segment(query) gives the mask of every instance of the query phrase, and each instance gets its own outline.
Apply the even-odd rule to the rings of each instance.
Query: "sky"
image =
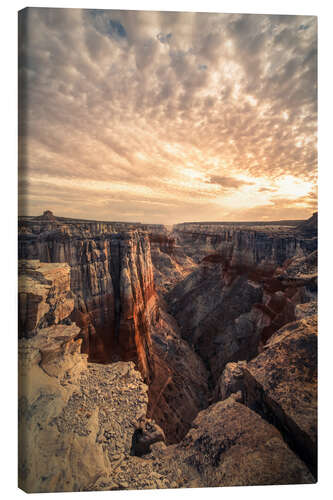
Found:
[[[47,209],[59,216],[172,224],[187,221],[239,221],[301,219],[310,217],[317,208],[317,18],[310,16],[289,16],[64,9],[30,8],[20,13],[19,81],[19,214],[38,215]]]

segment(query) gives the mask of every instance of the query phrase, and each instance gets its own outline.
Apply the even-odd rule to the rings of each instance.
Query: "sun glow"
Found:
[[[313,186],[311,182],[296,178],[290,175],[289,175],[278,178],[274,183],[278,189],[277,193],[286,197],[291,198],[298,198],[302,196],[306,196],[311,190]]]

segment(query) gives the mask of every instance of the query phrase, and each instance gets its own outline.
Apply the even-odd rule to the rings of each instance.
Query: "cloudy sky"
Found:
[[[316,148],[317,102],[317,22],[315,17],[224,14],[211,14],[31,8],[20,14],[21,41],[19,51],[20,107],[20,212],[36,216],[48,208],[57,215],[95,219],[171,223],[198,220],[271,220],[309,217],[316,208],[317,153]]]

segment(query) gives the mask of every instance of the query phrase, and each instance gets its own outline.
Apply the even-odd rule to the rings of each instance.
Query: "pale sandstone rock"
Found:
[[[21,260],[19,264],[18,295],[19,293],[19,332],[21,336],[29,336],[33,335],[38,327],[50,324],[57,324],[69,316],[74,308],[74,297],[70,290],[70,268],[68,264],[56,264],[44,263],[34,260],[33,261]]]
[[[316,475],[317,437],[317,319],[315,315],[286,325],[273,335],[262,353],[249,362],[228,363],[220,380],[220,397],[224,398],[236,391],[242,391],[242,402],[262,415],[277,426],[291,445],[308,465],[311,471]]]
[[[70,267],[70,290],[74,293],[75,303],[72,318],[81,328],[81,335],[83,339],[83,351],[89,354],[89,359],[102,362],[120,359],[135,361],[145,379],[149,379],[152,360],[151,345],[148,329],[156,314],[156,300],[148,234],[136,231],[114,232],[117,225],[109,227],[108,231],[103,232],[103,225],[75,224],[62,224],[58,217],[52,224],[52,232],[46,230],[42,219],[39,226],[33,228],[34,233],[19,233],[19,254],[22,259],[38,259],[44,262],[66,262]]]
[[[174,441],[184,435],[196,414],[207,405],[207,374],[202,361],[187,345],[181,338],[176,326],[163,313],[156,294],[148,233],[128,230],[119,233],[102,231],[103,225],[97,235],[98,226],[82,224],[63,224],[59,218],[53,223],[52,232],[45,231],[44,221],[34,229],[36,234],[20,233],[20,256],[30,258],[36,256],[47,261],[66,260],[70,266],[71,274],[71,289],[75,297],[75,306],[71,318],[81,329],[82,351],[88,354],[90,361],[102,361],[133,360],[150,386],[150,416],[156,417],[159,424],[166,424],[167,438]],[[166,341],[169,345],[166,362],[163,347]]]
[[[140,418],[147,413],[147,388],[133,363],[120,362],[109,365],[87,364],[87,355],[81,354],[71,347],[70,338],[77,334],[76,330],[71,337],[69,332],[70,326],[58,325],[40,332],[32,339],[20,339],[20,349],[19,434],[19,486],[27,492],[78,491],[89,489],[101,477],[106,475],[117,481],[117,467],[131,456],[132,440]],[[52,361],[49,356],[52,347]]]
[[[231,396],[226,400],[212,405],[198,414],[185,438],[177,445],[170,446],[160,451],[161,471],[171,475],[178,486],[187,487],[201,487],[222,486],[309,483],[314,482],[314,478],[300,459],[291,451],[283,440],[281,434],[256,413],[237,401],[237,397]]]
[[[75,327],[59,334],[53,329],[40,330],[33,345],[27,338],[20,341],[23,347],[22,365],[26,371],[26,394],[21,401],[23,427],[34,430],[21,441],[33,449],[43,448],[41,458],[48,466],[40,464],[37,450],[32,458],[20,454],[20,482],[34,491],[53,491],[211,486],[239,484],[270,484],[312,482],[313,478],[302,461],[284,443],[279,432],[244,405],[252,401],[253,409],[259,413],[258,402],[263,403],[262,415],[269,420],[274,405],[282,406],[259,380],[255,380],[245,364],[240,369],[236,364],[225,376],[223,397],[236,393],[226,404],[210,406],[198,415],[191,428],[191,422],[200,410],[208,405],[208,375],[201,359],[181,337],[177,324],[163,310],[163,301],[158,302],[154,282],[154,274],[159,277],[159,291],[163,294],[181,280],[174,299],[187,305],[182,315],[189,318],[186,335],[197,348],[200,340],[200,353],[210,365],[212,377],[216,382],[226,362],[252,358],[269,343],[275,330],[288,321],[296,303],[312,300],[316,293],[315,275],[309,277],[311,260],[306,258],[316,245],[315,238],[301,236],[290,228],[217,227],[177,228],[172,236],[161,227],[143,225],[65,220],[48,216],[39,221],[23,222],[19,245],[21,257],[70,263],[71,288],[75,295],[75,310],[72,317],[80,325],[85,353],[100,361],[123,359],[134,360],[150,386],[149,417],[157,416],[167,434],[168,442],[182,441],[177,445],[167,446],[161,441],[153,442],[155,438],[163,438],[162,432],[154,422],[144,441],[147,445],[141,458],[133,455],[133,436],[147,416],[147,388],[136,373],[122,380],[124,363],[86,366],[86,356],[82,357]],[[284,436],[295,433],[297,442],[291,445],[299,453],[304,442],[313,453],[314,441],[305,439],[285,416],[292,399],[288,393],[284,409],[273,423],[279,427]],[[39,427],[48,421],[46,433]],[[248,376],[246,382],[241,378],[246,369]],[[311,459],[303,456],[313,471]],[[263,330],[268,335],[264,342],[261,337]],[[311,410],[307,422],[314,422]],[[63,471],[62,462],[71,464]],[[216,322],[216,313],[220,314],[221,322]],[[228,428],[233,419],[236,426]],[[175,272],[168,275],[176,263]]]

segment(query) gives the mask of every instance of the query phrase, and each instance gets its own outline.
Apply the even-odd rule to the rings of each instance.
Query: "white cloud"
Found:
[[[244,179],[258,187],[255,199],[250,196],[245,204],[249,208],[264,204],[269,211],[268,192],[259,188],[274,189],[282,175],[298,179],[311,189],[316,182],[316,18],[303,16],[284,16],[108,11],[83,11],[76,9],[48,9],[32,8],[27,10],[27,30],[20,47],[20,75],[24,90],[20,96],[23,107],[28,103],[27,113],[21,113],[22,157],[22,177],[30,179],[31,193],[42,185],[48,187],[44,196],[31,195],[26,206],[30,213],[39,213],[55,202],[52,190],[57,193],[56,211],[61,215],[79,214],[110,219],[117,215],[144,210],[144,220],[167,222],[186,219],[221,219],[233,210],[236,218],[245,218],[237,205],[246,185]],[[137,193],[134,198],[115,197],[112,202],[106,199],[103,185],[111,186],[114,193]],[[300,208],[299,192],[288,192],[290,210],[296,202]],[[82,206],[82,185],[89,186],[92,198]],[[311,214],[307,201],[298,212],[302,218]],[[227,183],[228,199],[221,195],[223,184]],[[73,201],[71,205],[66,201],[70,190]],[[98,202],[95,194],[99,192],[104,202]],[[278,193],[284,200],[283,188]],[[212,183],[213,178],[222,182]],[[161,204],[157,212],[156,202]]]

